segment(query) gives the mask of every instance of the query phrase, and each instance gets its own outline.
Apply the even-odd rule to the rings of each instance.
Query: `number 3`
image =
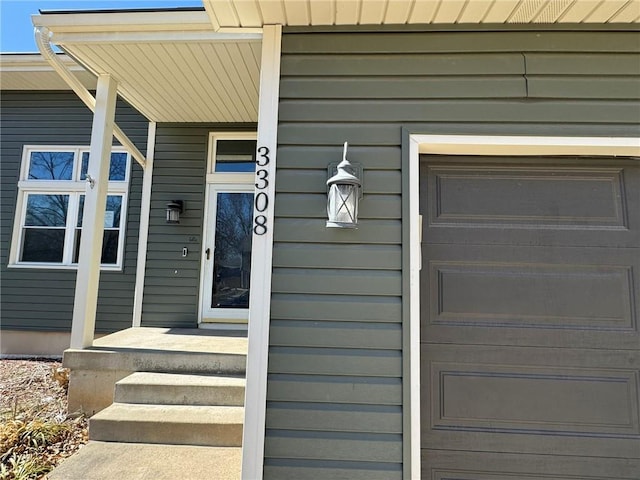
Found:
[[[255,187],[261,190],[262,190],[268,187],[269,183],[267,179],[268,175],[268,171],[266,170],[258,170],[257,172],[258,182],[263,182],[262,184],[260,183],[255,183]]]
[[[264,146],[258,148],[259,157],[256,161],[257,165],[262,167],[268,165],[270,160],[268,156],[270,151],[269,151],[268,147]]]

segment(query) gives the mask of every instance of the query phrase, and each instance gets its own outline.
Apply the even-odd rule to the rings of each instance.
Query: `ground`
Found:
[[[25,480],[46,479],[46,475],[63,459],[77,451],[87,440],[87,419],[79,413],[68,415],[66,389],[68,382],[68,372],[62,368],[60,362],[43,359],[23,360],[0,359],[0,480]]]

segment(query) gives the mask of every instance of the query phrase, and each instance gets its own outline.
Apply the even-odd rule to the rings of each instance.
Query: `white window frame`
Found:
[[[26,268],[74,270],[78,269],[78,264],[73,262],[74,237],[78,222],[78,218],[80,197],[86,193],[88,181],[80,179],[82,160],[82,155],[89,152],[89,145],[25,145],[23,149],[20,172],[12,238],[8,267],[13,268]],[[20,261],[23,240],[24,224],[26,218],[27,200],[29,194],[53,195],[69,195],[68,211],[66,220],[63,258],[62,262],[32,262]],[[29,166],[32,152],[72,152],[74,156],[74,162],[71,180],[28,180]],[[124,260],[125,229],[127,217],[129,189],[131,174],[131,155],[122,147],[113,147],[111,153],[126,153],[126,161],[125,180],[113,181],[108,181],[108,196],[122,196],[117,253],[117,262],[113,264],[101,264],[101,270],[110,271],[122,271]]]
[[[222,326],[226,323],[231,324],[247,324],[249,316],[249,309],[234,309],[226,308],[214,309],[205,307],[205,301],[209,301],[212,288],[212,281],[211,270],[208,266],[205,252],[208,247],[215,256],[215,218],[209,216],[216,212],[216,197],[218,193],[254,193],[255,172],[215,172],[215,165],[217,144],[218,140],[257,140],[257,132],[209,132],[207,172],[203,228],[203,237],[201,263],[200,299],[199,304],[199,326],[207,325]]]

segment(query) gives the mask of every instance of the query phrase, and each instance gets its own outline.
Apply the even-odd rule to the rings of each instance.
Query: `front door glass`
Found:
[[[227,309],[247,309],[249,305],[249,295],[250,281],[253,201],[253,193],[245,192],[217,192],[216,197],[216,215],[211,303],[210,307],[214,309],[222,308]]]

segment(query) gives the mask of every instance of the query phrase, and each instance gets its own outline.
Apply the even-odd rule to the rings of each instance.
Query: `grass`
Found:
[[[34,480],[45,479],[47,474],[63,459],[75,452],[87,439],[86,419],[81,415],[66,415],[66,375],[57,362],[44,361],[30,361],[0,360],[0,480]]]

